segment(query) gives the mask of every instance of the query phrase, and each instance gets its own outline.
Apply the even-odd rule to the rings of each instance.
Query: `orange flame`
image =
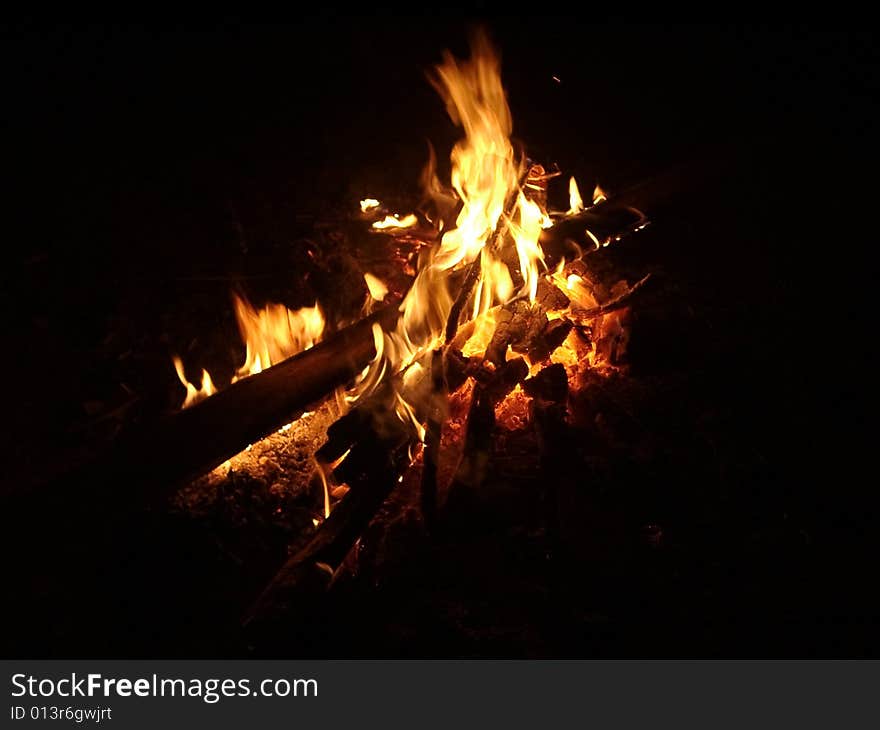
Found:
[[[438,246],[424,253],[415,279],[400,307],[401,315],[394,331],[387,333],[375,332],[377,355],[348,399],[350,403],[373,389],[387,372],[398,372],[441,343],[445,326],[454,298],[449,289],[449,273],[472,263],[479,256],[480,275],[472,296],[471,316],[480,320],[479,338],[470,340],[468,349],[486,338],[492,317],[483,316],[495,305],[505,303],[517,296],[534,298],[544,258],[538,240],[542,227],[549,225],[548,213],[522,193],[520,182],[525,167],[523,158],[516,154],[510,141],[512,118],[501,80],[499,59],[485,35],[475,36],[470,60],[460,62],[447,52],[429,79],[445,102],[451,120],[464,130],[464,137],[456,143],[451,152],[451,188],[445,196],[461,204],[454,226],[444,232]],[[523,285],[517,292],[508,266],[485,245],[502,227],[509,233],[516,250]],[[434,196],[442,195],[442,186],[436,176],[432,155],[424,175]],[[398,397],[397,411],[402,420],[416,422],[413,409]],[[398,219],[388,217],[376,229]],[[514,201],[513,211],[504,211],[510,200]]]
[[[258,311],[247,300],[233,292],[233,303],[241,337],[246,346],[246,360],[232,379],[233,383],[250,375],[256,374],[276,363],[311,347],[322,339],[325,325],[323,313],[318,305],[290,311],[283,305],[270,303]],[[186,396],[181,408],[187,408],[217,392],[208,370],[202,370],[202,387],[198,388],[186,379],[182,361],[174,355],[172,359],[179,379],[186,389]]]
[[[202,376],[201,387],[197,388],[192,383],[188,381],[185,375],[184,368],[181,358],[173,355],[172,359],[178,377],[181,383],[186,389],[186,396],[181,408],[185,409],[203,400],[217,391],[207,370],[202,369]]]
[[[258,373],[274,364],[311,347],[319,341],[323,335],[325,324],[323,313],[318,305],[297,310],[291,310],[281,304],[270,303],[258,311],[243,297],[233,294],[235,312],[242,339],[246,345],[246,361],[237,371],[233,381]]]

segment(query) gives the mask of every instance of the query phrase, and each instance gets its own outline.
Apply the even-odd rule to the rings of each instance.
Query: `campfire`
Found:
[[[502,81],[498,54],[484,35],[475,36],[470,59],[461,61],[448,54],[429,76],[452,121],[464,134],[451,150],[449,180],[440,180],[433,152],[422,175],[421,202],[410,211],[395,209],[366,196],[352,213],[352,223],[388,240],[407,288],[398,292],[373,272],[363,270],[364,305],[358,322],[326,322],[321,302],[294,311],[278,303],[256,308],[238,293],[232,299],[246,355],[228,387],[219,389],[206,369],[197,384],[187,380],[181,360],[175,356],[174,367],[186,391],[182,407],[211,419],[250,409],[260,415],[258,429],[274,433],[252,444],[254,423],[249,421],[221,449],[236,444],[238,455],[211,451],[210,458],[224,457],[219,466],[203,457],[193,467],[214,469],[182,495],[195,501],[201,487],[215,488],[233,473],[261,474],[281,488],[290,479],[319,488],[321,508],[311,517],[315,532],[288,560],[251,612],[258,617],[280,594],[319,578],[329,582],[390,493],[397,487],[416,503],[424,531],[443,530],[443,507],[482,487],[492,463],[493,444],[506,433],[535,433],[539,442],[549,442],[566,423],[566,400],[596,378],[625,369],[631,303],[651,275],[630,282],[596,274],[589,255],[648,225],[644,214],[625,200],[617,202],[597,185],[586,203],[577,182],[550,162],[535,161],[511,141],[513,123]],[[266,412],[259,396],[249,401],[247,387],[260,380],[275,402]],[[278,466],[293,444],[297,463],[287,470]]]
[[[859,165],[870,130],[852,102],[869,98],[871,42],[853,35],[702,27],[667,28],[532,22],[481,12],[391,18],[308,17],[294,24],[154,29],[139,27],[15,28],[12,58],[27,59],[9,90],[15,146],[7,291],[10,347],[2,508],[7,584],[7,653],[27,657],[565,657],[866,655],[869,646],[870,489],[856,475],[864,426],[866,328],[860,326],[852,240],[829,258],[823,220],[848,221],[854,191],[871,188]],[[805,346],[819,335],[843,343],[840,377],[817,377]],[[850,292],[830,299],[828,327],[815,321],[816,284],[839,280]],[[473,21],[486,24],[488,33],[467,37]],[[819,216],[798,212],[820,198]],[[848,269],[829,277],[831,259]]]

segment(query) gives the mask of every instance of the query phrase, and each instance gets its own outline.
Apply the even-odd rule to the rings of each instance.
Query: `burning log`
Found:
[[[485,479],[492,442],[492,435],[495,424],[495,408],[529,373],[528,364],[521,358],[506,360],[507,348],[515,341],[521,341],[526,327],[526,318],[532,307],[521,300],[502,307],[490,345],[486,349],[484,365],[473,373],[475,383],[468,418],[462,457],[449,491],[449,500],[455,501],[463,493],[480,485]]]
[[[95,499],[109,495],[119,503],[143,501],[145,494],[155,499],[163,497],[184,482],[206,472],[294,417],[297,412],[341,386],[364,368],[376,354],[371,323],[378,321],[386,331],[392,329],[399,315],[398,307],[392,306],[337,333],[316,346],[259,373],[238,382],[193,407],[180,412],[149,429],[130,434],[96,464],[87,465],[76,473],[63,476],[34,495],[43,505],[54,498],[64,504],[77,503],[86,511],[90,494],[77,489],[75,496],[67,487],[71,481],[87,486]],[[541,236],[549,246],[567,237],[583,238],[584,228],[610,236],[627,230],[637,218],[630,208],[641,208],[653,213],[686,190],[693,189],[705,176],[707,165],[690,165],[653,178],[579,214],[557,222]],[[643,287],[644,280],[630,291],[596,309],[577,313],[578,323],[622,306]],[[540,291],[558,291],[542,285]]]
[[[630,305],[632,301],[639,292],[644,290],[645,286],[651,279],[651,275],[647,274],[633,285],[615,297],[596,307],[585,309],[573,308],[569,315],[574,322],[580,325],[588,323],[589,321],[598,317],[623,308]]]
[[[542,498],[545,527],[550,545],[555,549],[559,539],[559,483],[565,470],[559,467],[565,464],[570,446],[566,424],[566,408],[565,403],[569,389],[567,376],[562,365],[556,364],[547,367],[524,384],[524,389],[532,398],[529,407],[530,418],[537,439],[540,469],[545,475]]]
[[[555,220],[554,225],[542,232],[540,241],[545,250],[560,246],[568,240],[583,243],[590,239],[594,242],[606,243],[638,229],[646,224],[645,211],[654,217],[683,196],[695,190],[713,176],[721,173],[725,166],[719,161],[702,160],[678,166],[615,194],[606,200],[590,207],[580,213]]]
[[[440,402],[445,403],[448,396],[447,355],[457,334],[462,310],[479,278],[484,254],[480,253],[470,265],[463,283],[449,313],[445,330],[445,344],[434,352],[431,361],[432,383],[432,402],[427,425],[421,488],[421,503],[423,515],[429,528],[433,527],[436,520],[437,504],[437,470],[442,428],[443,407]],[[516,205],[520,186],[528,182],[532,167],[520,178],[520,185],[513,188],[505,201],[504,208],[497,227],[486,247],[489,254],[497,255],[501,249]],[[514,272],[517,267],[510,267]]]
[[[334,334],[323,342],[260,373],[243,379],[192,407],[179,412],[148,429],[124,438],[100,463],[88,465],[77,473],[67,475],[34,495],[43,502],[54,497],[84,505],[90,496],[134,503],[162,498],[184,483],[208,471],[297,416],[304,408],[320,400],[360,372],[376,355],[372,329],[376,322],[385,329],[392,328],[399,315],[396,306],[391,306]],[[71,481],[90,487],[91,495],[78,491],[74,495],[66,488]]]
[[[442,428],[442,421],[448,395],[448,379],[446,373],[446,348],[438,348],[432,353],[431,364],[431,401],[429,405],[429,416],[427,421],[421,489],[421,508],[425,523],[429,530],[433,529],[436,523],[437,511],[437,468],[439,457]]]
[[[361,405],[331,427],[327,444],[318,452],[318,459],[332,459],[337,465],[333,473],[350,487],[349,491],[320,526],[308,544],[287,560],[246,614],[242,622],[251,628],[270,624],[276,616],[284,616],[303,594],[324,591],[354,544],[398,482],[403,469],[409,464],[415,443],[411,430],[392,413]]]

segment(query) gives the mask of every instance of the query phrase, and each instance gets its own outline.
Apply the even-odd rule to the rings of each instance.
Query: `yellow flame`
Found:
[[[241,336],[246,346],[246,358],[244,363],[237,371],[233,381],[258,373],[274,364],[311,347],[322,339],[325,325],[324,316],[318,304],[293,311],[281,304],[270,303],[261,309],[256,309],[244,298],[233,294],[235,312]]]
[[[606,200],[607,200],[607,195],[599,185],[598,182],[594,189],[592,201],[593,205],[595,205]]]
[[[543,266],[543,252],[538,241],[542,228],[543,212],[537,204],[528,200],[520,192],[519,203],[520,220],[518,225],[511,226],[519,259],[520,272],[525,282],[523,291],[528,294],[529,299],[532,303],[535,299],[539,275],[539,264]]]
[[[493,309],[482,314],[475,320],[473,332],[462,348],[462,354],[467,357],[472,357],[482,354],[490,343],[495,330],[496,325],[495,310]]]
[[[173,355],[172,359],[178,377],[181,383],[186,389],[186,396],[181,408],[185,409],[203,400],[217,391],[207,370],[203,369],[202,374],[201,387],[197,388],[187,380],[181,358]]]
[[[378,301],[383,301],[388,292],[388,288],[385,283],[370,273],[364,273],[364,279],[373,300]]]
[[[390,215],[386,216],[383,220],[374,222],[372,225],[373,228],[382,230],[396,228],[408,228],[417,224],[417,217],[413,214],[409,214],[402,218],[397,215],[392,216]]]
[[[570,203],[567,215],[573,215],[582,212],[584,209],[584,203],[574,176],[571,176],[569,183],[569,199]]]
[[[359,203],[361,211],[365,213],[370,210],[379,207],[380,203],[377,199],[370,198],[366,198]]]
[[[546,211],[525,196],[519,185],[525,168],[523,157],[516,154],[510,140],[513,122],[501,80],[499,59],[485,35],[475,37],[471,58],[461,62],[446,52],[442,63],[435,68],[430,80],[444,101],[451,120],[465,132],[451,151],[450,189],[445,193],[437,177],[432,153],[423,177],[433,198],[457,201],[460,206],[454,226],[444,231],[438,245],[423,252],[416,277],[400,306],[401,315],[393,332],[374,332],[377,355],[347,399],[349,403],[371,391],[387,373],[397,373],[443,342],[445,326],[453,305],[453,293],[449,291],[450,273],[473,263],[479,255],[479,276],[467,311],[478,323],[466,346],[467,352],[484,351],[494,329],[494,319],[489,313],[492,307],[509,301],[516,296],[534,297],[544,258],[538,240],[542,228],[551,224]],[[508,265],[502,261],[500,248],[514,244],[523,285],[517,292]],[[424,434],[413,407],[397,394],[395,406],[399,418],[411,423],[421,439]],[[374,228],[399,224],[399,219],[388,217]],[[494,237],[499,243],[499,250],[492,250],[486,245]]]
[[[463,128],[466,136],[454,146],[451,155],[451,186],[463,204],[454,229],[445,233],[437,257],[439,266],[452,267],[464,259],[471,260],[478,254],[498,224],[508,197],[518,186],[523,164],[515,156],[509,137],[512,131],[512,119],[501,80],[499,59],[484,34],[475,38],[472,57],[469,61],[459,62],[447,52],[441,65],[436,67],[432,83],[446,103],[447,111],[454,123]]]

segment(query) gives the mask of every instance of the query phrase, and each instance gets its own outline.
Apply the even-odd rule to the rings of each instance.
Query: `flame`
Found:
[[[256,374],[276,363],[311,347],[322,339],[325,325],[324,315],[318,305],[291,311],[281,304],[268,304],[260,310],[255,309],[245,298],[233,293],[233,303],[241,337],[246,346],[246,362],[238,369],[231,382],[235,382],[250,375]],[[203,369],[201,387],[197,388],[186,379],[183,364],[179,357],[173,355],[172,360],[179,379],[186,389],[186,396],[181,408],[187,408],[217,392],[209,372]],[[282,430],[290,429],[291,424],[287,424]]]
[[[398,373],[441,344],[454,299],[449,275],[477,262],[479,276],[466,311],[476,320],[475,331],[466,343],[466,353],[484,352],[495,326],[491,308],[521,295],[534,299],[540,272],[544,268],[543,255],[538,241],[542,228],[551,224],[546,211],[522,192],[521,183],[525,169],[524,157],[516,154],[510,140],[513,122],[501,80],[499,58],[484,34],[474,38],[471,58],[461,62],[447,52],[429,79],[444,101],[451,120],[465,132],[451,151],[450,187],[447,191],[437,178],[433,150],[422,178],[431,198],[456,201],[460,206],[454,225],[444,231],[439,244],[423,253],[415,280],[400,306],[401,315],[393,332],[374,331],[376,356],[346,400],[350,403],[374,389],[386,373]],[[403,422],[411,422],[421,439],[425,435],[415,411],[398,391],[394,408]],[[512,272],[500,256],[503,248],[514,245],[522,284],[517,291]],[[390,216],[373,227],[398,226],[409,220]]]
[[[388,288],[387,285],[375,276],[369,273],[364,273],[364,279],[372,299],[379,302],[383,301],[388,292]]]
[[[462,348],[462,354],[467,357],[471,357],[480,355],[486,350],[492,339],[496,325],[495,309],[491,309],[475,319],[474,324],[474,328],[472,333]]]
[[[464,259],[473,260],[497,226],[509,195],[518,188],[523,165],[522,161],[516,159],[509,137],[512,131],[512,118],[501,81],[499,60],[485,35],[481,34],[474,39],[472,59],[459,63],[448,51],[444,56],[444,62],[436,68],[432,83],[446,104],[448,114],[454,123],[464,128],[465,137],[456,144],[451,153],[451,186],[463,204],[454,228],[444,234],[438,255],[439,265],[451,268]]]
[[[401,228],[408,228],[417,224],[417,217],[413,214],[409,214],[401,219],[396,213],[394,216],[388,215],[383,220],[374,222],[372,225],[373,228],[382,230],[386,229]]]
[[[414,436],[424,443],[426,411],[434,418],[448,403],[438,406],[436,383],[424,382],[435,362],[449,362],[440,350],[461,281],[469,281],[461,317],[468,319],[455,343],[465,340],[461,353],[467,357],[483,357],[495,334],[500,306],[520,298],[535,302],[541,275],[566,294],[569,302],[590,310],[598,305],[589,273],[565,275],[565,260],[550,274],[539,241],[542,230],[554,224],[545,207],[548,179],[561,174],[555,167],[548,175],[539,164],[526,169],[526,158],[511,145],[512,118],[500,77],[500,60],[484,35],[476,36],[470,60],[458,61],[447,52],[431,78],[452,120],[465,134],[451,150],[451,172],[448,187],[439,180],[433,147],[422,177],[426,198],[434,207],[418,209],[423,221],[436,227],[433,247],[423,240],[413,283],[400,305],[400,316],[393,331],[385,332],[377,322],[372,325],[375,354],[350,390],[336,389],[339,410],[376,391],[380,384],[390,385],[391,399],[385,403]],[[318,304],[293,311],[277,303],[256,310],[245,298],[233,295],[236,316],[247,356],[232,382],[256,373],[319,342],[324,332],[324,315]],[[563,344],[538,361],[507,347],[506,360],[523,359],[534,377],[548,361],[565,365],[571,379],[584,367],[612,369],[628,343],[625,314],[613,313],[590,322],[587,331],[572,329]],[[518,384],[496,408],[496,417],[509,428],[520,428],[529,418],[529,398]],[[349,489],[344,485],[334,486],[330,474],[348,457],[349,449],[331,464],[315,463],[323,490],[323,520],[329,516],[334,502]],[[209,373],[203,369],[201,389],[186,380],[181,359],[175,356],[173,364],[186,391],[185,408],[216,392]],[[373,229],[393,231],[415,227],[420,221],[413,213],[388,215],[372,224]],[[365,311],[388,296],[388,286],[373,274],[363,273],[371,299],[365,305]],[[574,176],[569,179],[569,216],[586,209]],[[381,207],[380,201],[367,197],[359,203],[364,214]],[[572,316],[567,305],[546,313],[549,319]],[[592,196],[592,205],[605,201],[606,194],[597,183]],[[587,231],[597,248],[609,244]],[[284,434],[293,427],[289,422],[278,431]],[[417,459],[418,447],[410,451],[410,459]],[[388,209],[367,217],[373,221]],[[482,366],[494,370],[493,362]]]
[[[583,211],[584,207],[583,200],[574,176],[571,176],[569,183],[569,197],[570,205],[566,215],[574,215]]]
[[[543,252],[538,241],[541,232],[544,213],[536,203],[527,200],[521,192],[519,198],[519,206],[520,220],[518,225],[513,226],[513,233],[520,266],[520,272],[525,282],[523,289],[528,295],[530,301],[534,302],[536,294],[539,276],[539,265],[543,268],[544,261]]]
[[[181,383],[186,389],[186,396],[181,408],[185,409],[203,400],[217,391],[207,370],[203,369],[202,374],[201,387],[197,388],[192,383],[188,381],[185,375],[184,368],[181,358],[173,355],[172,359],[178,377]]]
[[[261,309],[256,309],[244,298],[233,293],[234,308],[242,339],[246,345],[246,361],[237,371],[233,381],[258,373],[276,363],[313,346],[322,338],[325,325],[324,316],[318,304],[297,310],[291,310],[281,304],[270,303]]]
[[[395,412],[399,419],[404,423],[412,426],[418,438],[422,443],[425,440],[426,430],[417,416],[414,409],[403,397],[399,392],[395,392]]]

